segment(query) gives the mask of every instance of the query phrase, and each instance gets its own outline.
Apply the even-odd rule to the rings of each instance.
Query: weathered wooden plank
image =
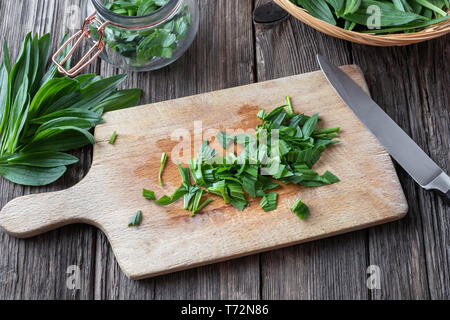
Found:
[[[449,171],[448,162],[450,153],[449,132],[449,71],[445,57],[449,52],[448,37],[404,48],[380,49],[371,49],[358,46],[353,46],[353,54],[370,76],[369,86],[380,104],[444,170]],[[437,298],[444,299],[449,297],[449,266],[448,243],[449,224],[448,209],[437,195],[421,190],[403,170],[399,168],[400,176],[409,200],[410,210],[408,217],[404,221],[372,230],[370,237],[371,262],[379,265],[383,273],[382,289],[374,294],[375,298],[391,298],[395,299],[408,298]]]
[[[263,298],[296,298],[335,297],[364,298],[365,268],[368,264],[380,265],[382,273],[382,291],[371,292],[374,298],[449,298],[449,260],[448,256],[449,222],[448,210],[437,196],[420,190],[400,168],[400,176],[412,208],[408,217],[403,221],[370,230],[370,256],[363,246],[366,231],[262,255]],[[90,298],[95,296],[91,284],[94,277],[92,257],[96,247],[95,298],[217,298],[257,298],[259,290],[259,272],[252,267],[258,264],[258,256],[243,259],[142,282],[130,282],[120,273],[103,235],[92,228],[73,226],[32,240],[20,241],[0,233],[0,299],[25,298]],[[449,69],[446,59],[449,55],[448,37],[420,45],[403,48],[379,49],[341,44],[291,20],[289,24],[264,32],[257,27],[258,80],[269,79],[318,68],[310,62],[318,48],[325,54],[335,55],[337,48],[340,52],[333,62],[344,64],[353,61],[345,47],[353,48],[354,61],[363,67],[373,95],[435,160],[448,171],[449,147]],[[249,7],[242,11],[241,3],[235,8],[228,8],[227,13],[236,17],[224,18],[223,4],[212,5],[202,0],[202,21],[201,36],[185,57],[174,65],[159,72],[133,76],[127,84],[145,88],[144,102],[156,101],[246,83],[253,81],[253,40],[248,36],[249,28],[236,28],[250,21]],[[0,34],[7,37],[15,55],[26,32],[32,30],[42,32],[51,31],[54,39],[61,38],[68,17],[63,12],[82,1],[21,1],[0,1],[0,10],[7,13],[0,22]],[[89,169],[91,155],[89,149],[77,152],[82,161],[71,169],[63,180],[47,188],[22,188],[0,179],[0,206],[23,194],[63,189],[77,182]],[[66,267],[73,264],[81,266],[81,291],[66,290]],[[234,54],[235,47],[226,45],[231,42],[238,45],[239,54]],[[193,73],[190,63],[194,63],[197,73]],[[391,76],[379,78],[381,71]],[[354,281],[342,274],[353,274]],[[406,82],[403,89],[397,84]],[[209,50],[214,43],[217,48]],[[226,21],[225,26],[216,27]],[[110,69],[103,72],[117,72]]]
[[[410,61],[409,65],[419,65],[424,69],[410,68],[415,73],[415,77],[419,80],[411,104],[419,108],[414,108],[416,116],[411,118],[411,124],[414,139],[424,146],[427,153],[448,173],[450,172],[450,96],[449,92],[450,84],[450,68],[447,63],[450,55],[449,36],[414,47],[416,59]],[[435,299],[450,299],[450,209],[437,194],[427,192],[419,188],[418,192],[422,218],[430,298]]]
[[[251,20],[252,1],[240,1],[239,6],[229,1],[212,1],[202,0],[200,4],[200,29],[196,40],[190,49],[179,61],[168,67],[155,72],[139,74],[131,73],[125,85],[144,89],[143,103],[156,102],[254,82],[254,63],[253,36]],[[255,299],[259,298],[259,258],[255,256],[178,273],[137,283],[128,280],[118,267],[109,246],[103,234],[99,233],[97,244],[95,298],[132,298],[141,299],[145,298],[164,299],[219,299],[226,298]],[[117,71],[113,68],[102,63],[102,74],[111,74]]]
[[[450,153],[449,132],[449,104],[448,89],[449,85],[448,70],[445,57],[445,49],[449,53],[448,42],[449,36],[444,38],[412,46],[399,48],[373,48],[354,45],[352,52],[356,63],[361,65],[367,76],[368,84],[375,99],[402,128],[440,165],[448,171],[448,161]],[[382,276],[381,289],[373,292],[374,299],[406,299],[449,298],[449,286],[448,228],[449,224],[448,209],[436,195],[422,190],[399,166],[398,170],[410,207],[410,212],[403,221],[372,229],[369,237],[370,263],[380,266]]]
[[[73,226],[25,241],[12,238],[0,232],[0,299],[89,299],[93,297],[93,266],[95,229],[87,226]],[[0,11],[9,14],[4,14],[0,22],[0,34],[7,38],[13,58],[17,55],[25,34],[31,31],[43,34],[50,31],[54,42],[59,42],[63,35],[64,29],[70,16],[65,13],[73,5],[78,5],[84,1],[25,1],[0,1]],[[64,189],[78,182],[88,172],[91,161],[91,147],[74,153],[80,158],[80,162],[70,168],[64,178],[52,185],[44,188],[24,188],[11,183],[0,177],[0,206],[4,206],[8,201],[25,194],[45,192]],[[68,267],[76,264],[80,269],[80,290],[69,290],[66,285],[69,274],[67,274]],[[91,70],[95,70],[95,64]]]
[[[262,299],[364,299],[368,297],[368,292],[366,286],[366,275],[367,261],[366,240],[367,230],[355,233],[285,249],[261,255],[262,291]],[[314,55],[319,52],[330,57],[333,62],[339,65],[352,63],[351,56],[347,48],[347,43],[321,34],[303,24],[291,17],[286,23],[271,29],[265,29],[260,26],[256,26],[257,75],[258,81],[311,71],[320,69]],[[256,1],[257,5],[263,2]]]

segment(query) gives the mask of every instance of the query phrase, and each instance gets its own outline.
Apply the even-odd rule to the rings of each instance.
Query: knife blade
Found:
[[[447,202],[450,206],[450,177],[417,145],[368,95],[348,76],[324,57],[320,55],[317,55],[318,62],[327,79],[340,97],[359,119],[386,149],[389,153],[420,186],[428,190],[438,190],[444,194]]]

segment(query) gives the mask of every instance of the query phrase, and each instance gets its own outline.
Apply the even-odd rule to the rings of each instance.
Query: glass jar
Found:
[[[87,38],[92,45],[92,49],[87,53],[75,67],[70,70],[64,70],[62,62],[57,63],[63,73],[73,76],[79,73],[98,56],[109,63],[122,69],[133,71],[147,71],[159,69],[168,65],[180,58],[189,48],[196,36],[199,24],[199,9],[197,0],[168,0],[166,4],[150,14],[142,16],[127,16],[115,13],[107,8],[107,4],[113,2],[110,0],[90,0],[85,2],[83,12],[87,18],[84,22],[83,27],[79,32],[66,42],[65,46],[76,40],[75,44],[67,56],[71,55],[83,38]],[[56,53],[53,61],[63,51],[64,47]]]

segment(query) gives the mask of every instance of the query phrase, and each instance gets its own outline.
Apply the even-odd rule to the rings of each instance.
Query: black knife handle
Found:
[[[450,190],[445,194],[443,194],[444,199],[449,207],[450,205]]]
[[[254,23],[267,27],[271,27],[280,24],[289,18],[289,13],[285,11],[279,6],[272,2],[268,2],[259,6],[254,10],[253,15],[253,19]]]
[[[450,177],[444,172],[443,171],[440,175],[435,178],[432,182],[425,186],[423,187],[427,190],[434,190],[439,191],[439,192],[443,197],[447,205],[450,206]]]

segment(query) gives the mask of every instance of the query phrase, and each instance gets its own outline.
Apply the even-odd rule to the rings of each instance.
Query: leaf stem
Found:
[[[163,173],[167,160],[168,157],[166,153],[163,153],[162,156],[161,161],[161,165],[158,178],[159,184],[160,185],[162,186],[163,184],[162,177]]]

